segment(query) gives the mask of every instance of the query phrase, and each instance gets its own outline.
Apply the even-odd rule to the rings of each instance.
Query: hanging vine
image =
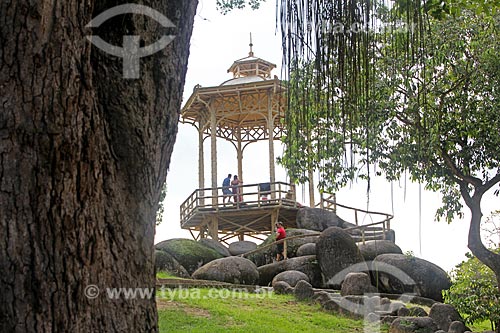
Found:
[[[462,208],[464,201],[471,211],[468,246],[474,255],[495,272],[496,278],[500,282],[500,256],[486,247],[481,240],[481,199],[486,192],[500,183],[500,13],[499,1],[443,1],[398,0],[394,2],[361,0],[295,0],[281,0],[280,18],[283,37],[284,66],[287,70],[289,85],[289,102],[286,120],[287,133],[282,163],[291,173],[292,180],[302,181],[309,168],[317,171],[320,177],[319,190],[334,192],[356,178],[366,178],[369,185],[375,164],[391,182],[407,174],[411,180],[423,184],[427,190],[440,191],[443,206],[436,211],[436,218],[452,222],[456,216],[463,217]]]
[[[377,101],[387,97],[377,84],[375,77],[375,63],[381,43],[390,42],[390,47],[384,52],[391,52],[398,58],[402,53],[406,59],[418,62],[418,53],[422,46],[426,22],[423,16],[420,1],[399,2],[395,5],[388,1],[379,2],[364,0],[315,1],[311,0],[288,1],[281,0],[280,19],[283,38],[283,58],[289,84],[289,111],[286,118],[288,134],[285,140],[286,150],[281,161],[296,181],[304,182],[307,168],[320,171],[320,190],[335,191],[357,176],[370,180],[372,160],[370,147],[377,144],[377,134],[382,129],[382,115],[370,111],[376,108]],[[303,147],[312,148],[312,153],[305,156]]]

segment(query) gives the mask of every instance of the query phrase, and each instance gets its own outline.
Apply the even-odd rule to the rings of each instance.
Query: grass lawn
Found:
[[[286,332],[336,332],[340,333],[353,332],[364,332],[363,320],[356,320],[324,311],[318,304],[312,304],[297,301],[293,295],[278,295],[271,293],[256,294],[225,289],[207,288],[190,288],[170,289],[166,288],[157,292],[157,301],[160,332],[240,332],[244,333],[251,332],[271,332],[275,333]],[[492,329],[488,320],[474,325],[467,325],[474,331],[480,332]],[[158,272],[157,277],[163,279],[177,278],[165,272]],[[388,325],[382,325],[380,332],[388,332]],[[424,307],[428,313],[429,307]],[[373,332],[378,332],[374,327]]]
[[[179,278],[167,272],[163,271],[160,271],[156,272],[156,278],[163,279],[171,279],[169,278],[179,279]]]
[[[192,288],[194,289],[174,289],[158,293],[157,300],[160,332],[259,332],[364,332],[363,321],[330,314],[322,310],[319,305],[305,303],[296,301],[294,297],[289,295],[276,295],[271,293],[261,294],[256,294],[241,292],[234,293],[226,289]],[[381,331],[387,333],[387,325]]]

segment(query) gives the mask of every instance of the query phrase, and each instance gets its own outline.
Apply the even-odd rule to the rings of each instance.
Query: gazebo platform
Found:
[[[180,207],[181,227],[190,230],[195,239],[209,235],[214,239],[224,241],[235,236],[241,239],[245,235],[260,239],[258,235],[266,235],[272,233],[276,222],[281,221],[289,228],[296,228],[296,215],[302,205],[296,202],[292,186],[282,182],[264,183],[239,186],[241,192],[238,196],[239,200],[235,202],[235,196],[227,196],[225,204],[223,201],[222,188],[218,187],[216,192],[221,194],[215,197],[210,194],[215,193],[212,188],[196,189]],[[231,203],[226,201],[231,197]],[[192,232],[198,232],[197,236]]]

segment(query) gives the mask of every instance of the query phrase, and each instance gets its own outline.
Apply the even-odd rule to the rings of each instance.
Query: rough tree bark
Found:
[[[122,78],[122,59],[105,54],[85,39],[92,32],[84,26],[104,10],[127,1],[107,0],[64,1],[60,0],[12,0],[0,1],[0,332],[157,332],[157,316],[154,298],[146,299],[108,298],[105,287],[154,288],[153,242],[157,201],[166,175],[175,138],[193,23],[197,0],[150,0],[141,3],[162,13],[177,26],[169,33],[177,36],[164,50],[141,60],[141,79],[129,80]],[[111,44],[122,46],[122,35],[141,35],[146,46],[165,33],[153,19],[139,15],[121,15],[98,29],[98,35]],[[89,300],[84,293],[88,285],[96,285],[101,291],[97,298]]]

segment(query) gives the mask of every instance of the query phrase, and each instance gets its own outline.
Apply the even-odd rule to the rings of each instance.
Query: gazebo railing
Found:
[[[336,213],[338,207],[344,208],[354,213],[355,226],[343,229],[352,235],[354,231],[359,231],[361,235],[360,239],[356,240],[363,243],[368,240],[377,240],[386,239],[386,234],[390,228],[390,222],[393,217],[393,215],[385,213],[374,212],[352,207],[337,203],[335,194],[326,194],[322,193],[320,202],[315,207],[332,211]],[[240,255],[242,257],[243,257],[256,253],[261,252],[280,243],[284,243],[284,257],[287,258],[287,242],[296,239],[321,235],[321,231],[314,233],[310,233],[292,236],[271,243],[264,246],[261,246],[256,249]],[[359,225],[358,216],[361,213],[372,215],[381,216],[384,218],[379,221],[363,225]],[[370,236],[370,234],[374,235],[376,236]]]
[[[387,239],[387,233],[390,229],[390,223],[394,216],[390,214],[365,210],[363,209],[355,208],[341,204],[336,201],[336,194],[331,194],[321,193],[321,197],[320,201],[316,206],[316,207],[332,211],[336,214],[339,208],[343,208],[352,213],[355,226],[345,229],[351,231],[360,230],[361,234],[360,241],[364,242],[367,240]],[[368,217],[373,222],[368,224],[360,225],[359,219],[361,214],[365,214],[365,218]]]
[[[251,207],[259,207],[273,205],[278,205],[298,208],[303,206],[296,202],[293,190],[293,186],[284,182],[264,183],[260,183],[236,186],[239,192],[238,194],[234,194],[226,195],[222,194],[222,187],[212,188],[204,188],[195,190],[180,206],[180,218],[181,226],[193,216],[197,212],[202,211],[213,212],[217,212],[221,210],[240,209],[245,209]],[[216,189],[216,195],[213,194]],[[229,189],[234,188],[230,186]]]

